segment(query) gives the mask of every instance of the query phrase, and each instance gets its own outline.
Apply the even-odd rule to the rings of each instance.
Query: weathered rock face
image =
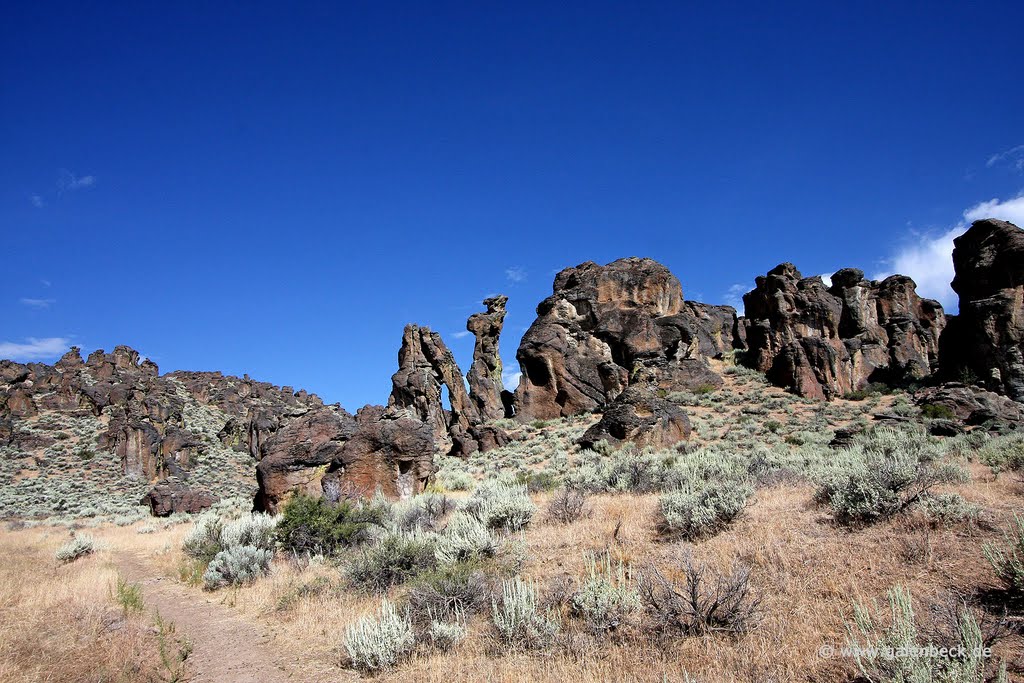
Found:
[[[925,388],[914,393],[915,403],[920,406],[938,406],[948,409],[954,418],[968,425],[979,425],[989,422],[1001,423],[1015,426],[1024,422],[1024,406],[1017,402],[1004,396],[976,386],[969,386],[957,383],[947,383],[942,385]]]
[[[819,277],[804,278],[792,264],[786,263],[757,278],[755,289],[744,296],[748,358],[754,367],[765,372],[772,382],[807,397],[830,399],[862,387],[872,381],[899,383],[926,377],[938,367],[939,337],[945,325],[945,316],[938,302],[918,297],[912,279],[897,274],[880,282],[865,280],[860,270],[842,269],[832,277],[832,286],[828,289]]]
[[[257,467],[258,491],[255,508],[274,513],[293,490],[338,501],[341,497],[370,496],[378,490],[389,497],[407,497],[423,490],[433,468],[434,441],[431,427],[405,409],[365,406],[354,416],[337,407],[326,407],[309,413],[289,423],[264,444],[262,457]]]
[[[450,442],[449,433],[453,427],[462,432],[468,431],[470,426],[480,421],[476,406],[470,399],[465,387],[460,370],[452,354],[439,335],[428,328],[410,324],[404,330],[402,345],[399,352],[399,368],[392,378],[393,389],[389,401],[389,406],[409,409],[432,428],[437,444]],[[446,389],[450,403],[450,410],[446,410],[442,401],[442,388]]]
[[[171,476],[191,487],[200,487],[225,495],[252,496],[256,486],[253,469],[261,444],[289,420],[324,406],[317,396],[218,373],[174,373],[160,376],[157,366],[128,347],[119,346],[111,353],[93,352],[85,362],[75,347],[53,365],[0,361],[0,450],[0,485],[8,489],[11,509],[0,509],[0,514],[40,515],[75,512],[75,506],[90,507],[109,500],[118,510],[135,504],[152,483]],[[50,487],[41,491],[33,483],[47,481]]]
[[[1017,401],[1024,401],[1024,231],[1010,222],[988,219],[975,222],[964,234],[954,240],[953,260],[955,275],[951,285],[959,296],[959,312],[943,339],[942,359],[943,373],[948,376],[955,376],[967,370],[988,388],[1007,395]]]
[[[537,307],[537,318],[523,338],[517,353],[523,375],[516,394],[517,416],[523,419],[548,419],[599,410],[609,405],[627,388],[640,369],[657,369],[655,382],[667,390],[693,389],[700,384],[722,382],[703,362],[706,357],[717,357],[736,347],[739,332],[734,309],[684,301],[680,283],[666,267],[650,259],[626,258],[601,267],[591,261],[562,271],[556,276],[552,294]]]
[[[479,450],[488,450],[492,443],[504,443],[508,437],[497,428],[482,429],[483,418],[466,389],[461,372],[452,354],[439,335],[428,328],[410,324],[406,326],[399,355],[399,369],[392,377],[393,388],[389,401],[389,408],[408,410],[431,428],[435,444],[441,452],[464,457]],[[446,409],[443,403],[443,391],[447,393],[451,409]],[[500,392],[495,397],[501,402]]]
[[[209,492],[190,489],[183,481],[169,478],[161,481],[150,490],[140,501],[140,505],[149,506],[152,514],[161,517],[168,516],[174,513],[199,513],[209,508],[219,500]]]
[[[690,420],[684,410],[677,405],[656,395],[655,389],[650,385],[633,385],[624,390],[605,410],[600,421],[587,430],[579,442],[584,448],[590,448],[603,439],[615,448],[626,442],[631,442],[640,447],[666,448],[688,438],[691,432]]]
[[[480,418],[486,421],[508,416],[502,401],[501,395],[504,388],[502,380],[502,365],[499,352],[499,339],[506,313],[507,296],[500,295],[483,300],[487,312],[472,314],[467,322],[467,328],[475,337],[474,357],[467,378],[469,386],[470,396],[476,407]]]

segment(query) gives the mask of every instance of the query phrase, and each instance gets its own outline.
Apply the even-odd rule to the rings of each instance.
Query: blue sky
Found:
[[[1021,3],[503,3],[75,3],[12,4],[0,27],[0,230],[5,248],[0,293],[0,356],[51,360],[71,343],[90,349],[128,343],[169,369],[212,369],[305,388],[350,408],[387,399],[404,323],[415,321],[440,331],[467,370],[473,337],[459,334],[485,295],[501,292],[511,296],[502,356],[511,367],[518,340],[560,267],[633,255],[650,256],[671,267],[689,298],[723,304],[751,287],[755,276],[788,259],[808,275],[856,265],[874,276],[906,269],[934,296],[946,296],[948,241],[978,212],[1024,220],[1024,89],[1019,88]]]

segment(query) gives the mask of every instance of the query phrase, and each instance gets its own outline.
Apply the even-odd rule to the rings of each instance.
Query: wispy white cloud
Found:
[[[949,285],[954,275],[952,260],[953,240],[965,232],[973,221],[985,218],[994,218],[1009,221],[1017,225],[1024,225],[1024,195],[1004,201],[993,199],[973,206],[963,212],[963,219],[954,226],[938,234],[917,235],[914,240],[899,250],[886,264],[886,269],[872,276],[876,280],[895,273],[908,275],[916,282],[918,293],[925,297],[937,299],[947,308],[955,308],[958,298]]]
[[[744,294],[748,292],[750,288],[743,284],[737,283],[729,287],[724,296],[725,303],[733,307],[742,313],[743,309],[743,303],[742,298]]]
[[[991,168],[1002,163],[1006,163],[1019,171],[1024,171],[1024,144],[1022,144],[991,156],[986,163],[986,167]]]
[[[513,283],[518,283],[524,281],[527,276],[527,271],[520,266],[511,266],[505,270],[506,279]]]
[[[0,359],[7,359],[17,361],[47,360],[62,355],[70,346],[70,339],[62,337],[42,338],[30,338],[26,339],[24,343],[8,342],[0,342]]]
[[[52,304],[56,303],[56,300],[51,298],[42,299],[34,298],[22,298],[18,301],[23,305],[35,308],[49,308]]]
[[[452,333],[452,337],[457,339],[461,339],[468,336],[472,333],[467,330],[463,330]]]
[[[46,287],[50,287],[52,284],[50,280],[44,279],[40,279],[40,283]]]
[[[58,177],[57,186],[59,192],[66,192],[74,191],[91,187],[95,185],[97,178],[93,175],[78,176],[74,173],[66,170],[61,170]]]
[[[505,390],[514,391],[518,387],[522,374],[517,365],[514,369],[505,369],[502,373],[502,379]]]
[[[39,194],[32,194],[28,197],[32,205],[37,208],[42,208],[46,205],[43,199]]]

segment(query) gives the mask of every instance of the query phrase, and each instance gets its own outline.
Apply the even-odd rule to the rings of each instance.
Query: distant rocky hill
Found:
[[[829,400],[877,383],[906,387],[930,385],[917,399],[945,407],[955,430],[997,419],[1016,427],[1022,411],[1003,396],[1024,402],[1024,231],[1009,223],[984,219],[956,240],[954,289],[960,296],[960,315],[947,317],[938,302],[918,297],[913,280],[897,274],[877,283],[851,267],[836,272],[827,287],[820,277],[804,278],[793,264],[783,263],[759,278],[744,299],[746,317],[729,308],[685,300],[678,278],[652,259],[624,258],[603,266],[590,262],[561,271],[516,351],[523,378],[515,394],[502,390],[499,345],[507,297],[492,297],[466,323],[477,340],[470,372],[464,375],[438,333],[413,323],[405,327],[388,406],[365,406],[354,415],[305,392],[217,373],[179,372],[160,375],[157,366],[126,346],[92,353],[85,361],[75,348],[53,365],[0,361],[0,516],[118,514],[145,502],[156,514],[203,509],[220,497],[241,496],[272,512],[293,489],[333,498],[381,492],[402,497],[425,488],[441,455],[464,457],[507,445],[510,438],[500,419],[545,420],[594,413],[601,417],[578,441],[582,447],[629,442],[657,448],[670,447],[690,436],[690,423],[684,408],[668,398],[675,393],[714,391],[723,381],[707,361],[734,358],[766,373],[768,380],[801,396]]]

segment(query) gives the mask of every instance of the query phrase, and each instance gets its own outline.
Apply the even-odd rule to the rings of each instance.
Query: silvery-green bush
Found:
[[[436,538],[435,555],[438,561],[443,564],[453,564],[458,562],[495,556],[499,547],[499,542],[480,520],[464,512],[460,512],[452,516],[444,530]]]
[[[186,533],[183,543],[183,552],[190,557],[208,563],[219,552],[224,549],[221,540],[221,531],[223,527],[223,523],[219,515],[213,512],[208,512],[200,515],[190,530]]]
[[[431,620],[428,630],[428,635],[433,646],[440,651],[448,651],[455,647],[467,634],[467,628],[461,621],[451,622],[447,621]]]
[[[876,429],[862,436],[853,447],[837,452],[834,458],[818,476],[819,484],[814,498],[832,508],[836,521],[849,525],[870,523],[893,516],[918,502],[938,484],[965,482],[968,474],[962,468],[941,461],[948,447],[931,439],[926,435],[908,430]]]
[[[203,575],[204,586],[209,590],[214,590],[221,587],[231,585],[237,585],[249,582],[263,575],[268,571],[273,555],[272,551],[248,545],[236,545],[228,547],[221,551],[212,559]]]
[[[492,479],[484,482],[479,485],[464,505],[464,510],[475,517],[489,529],[509,531],[517,531],[526,527],[532,519],[536,509],[525,486],[499,479]]]
[[[729,479],[723,480],[689,481],[680,488],[664,494],[659,498],[659,509],[658,530],[662,535],[690,540],[706,537],[719,532],[731,523],[744,508],[753,490],[748,484]]]
[[[956,638],[958,642],[940,644],[948,648],[959,648],[964,655],[958,657],[938,656],[928,647],[933,644],[922,634],[915,615],[909,590],[897,585],[887,593],[887,606],[873,610],[861,603],[854,604],[854,623],[847,625],[847,640],[857,666],[865,680],[880,683],[909,683],[924,682],[947,683],[1006,683],[1007,677],[1005,664],[997,669],[984,655],[985,643],[980,626],[969,610],[964,609],[958,614]]]
[[[1014,514],[1013,523],[1008,531],[1004,532],[1003,544],[985,544],[984,553],[998,576],[1010,590],[1024,592],[1024,517]]]
[[[400,615],[392,604],[386,598],[381,601],[380,616],[365,615],[346,629],[343,643],[353,667],[368,672],[377,672],[392,668],[412,652],[415,642],[415,637],[411,621],[408,614]]]
[[[224,524],[220,533],[220,542],[223,547],[250,546],[265,550],[274,551],[276,544],[274,534],[279,518],[263,513],[258,512],[245,515],[237,519]]]
[[[95,543],[92,536],[76,534],[73,539],[61,546],[56,552],[55,556],[58,561],[62,563],[69,563],[95,552]]]
[[[622,562],[614,562],[608,552],[598,557],[588,556],[588,576],[571,598],[569,604],[573,615],[584,620],[590,630],[597,632],[610,632],[620,627],[630,615],[640,609],[639,595],[632,584],[630,572]]]
[[[515,578],[503,581],[501,596],[492,602],[492,620],[499,637],[506,645],[531,649],[539,649],[550,645],[559,629],[557,622],[548,614],[543,614],[539,611],[537,590],[534,583]]]

